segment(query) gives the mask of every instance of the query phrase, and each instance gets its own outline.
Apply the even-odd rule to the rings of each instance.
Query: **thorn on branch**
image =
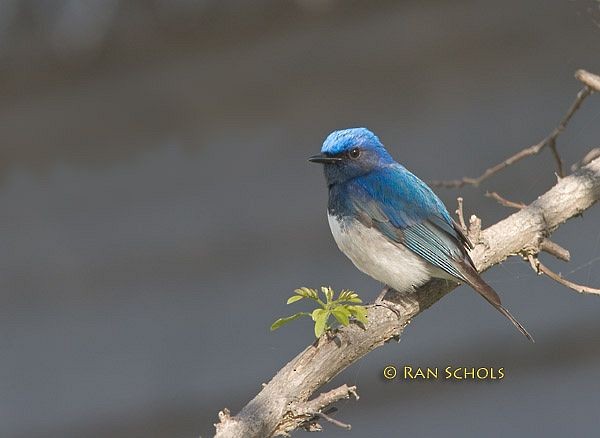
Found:
[[[600,289],[598,289],[587,286],[572,282],[562,277],[562,275],[554,272],[539,261],[539,259],[530,254],[527,256],[532,267],[538,274],[544,274],[546,275],[560,284],[579,293],[585,293],[589,294],[600,295]]]

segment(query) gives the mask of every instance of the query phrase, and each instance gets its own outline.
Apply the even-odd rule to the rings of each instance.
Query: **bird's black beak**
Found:
[[[321,153],[321,154],[314,155],[308,158],[308,161],[315,163],[320,163],[325,164],[330,163],[334,163],[342,160],[341,158],[337,157],[332,157]]]

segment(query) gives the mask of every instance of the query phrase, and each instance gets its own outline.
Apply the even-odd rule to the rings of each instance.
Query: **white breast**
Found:
[[[402,245],[391,242],[387,239],[376,229],[367,227],[355,219],[345,219],[341,220],[328,214],[329,224],[334,238],[339,248],[354,264],[360,270],[375,279],[401,292],[410,290],[412,286],[418,286],[426,282],[433,276],[439,276],[438,270],[416,255]]]

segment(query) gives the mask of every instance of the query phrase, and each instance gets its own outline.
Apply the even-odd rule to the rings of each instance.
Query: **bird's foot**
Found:
[[[384,307],[390,310],[394,313],[399,317],[401,316],[399,309],[396,308],[392,302],[389,302],[384,299],[387,293],[394,289],[390,287],[386,286],[379,295],[376,299],[373,305],[375,306],[379,306]]]
[[[389,286],[385,286],[384,288],[378,296],[375,301],[375,304],[382,304],[384,300],[385,296],[391,289]]]

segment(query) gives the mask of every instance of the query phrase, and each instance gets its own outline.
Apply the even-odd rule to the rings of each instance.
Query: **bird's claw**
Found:
[[[383,303],[385,296],[391,289],[389,286],[385,286],[383,290],[381,292],[377,297],[375,301],[375,304],[379,304],[380,305]]]

